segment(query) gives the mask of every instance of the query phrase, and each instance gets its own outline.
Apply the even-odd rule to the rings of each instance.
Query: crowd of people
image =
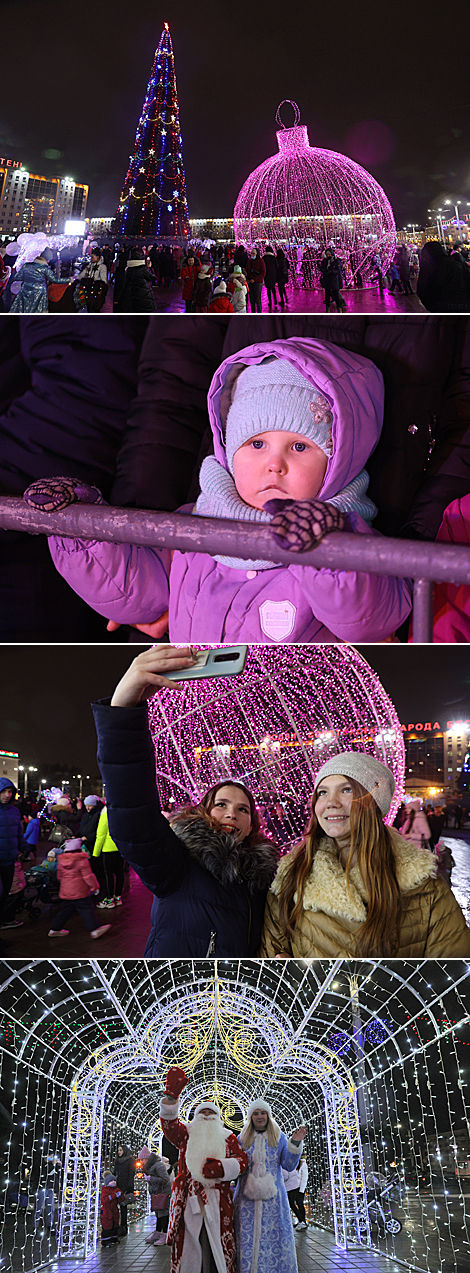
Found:
[[[343,292],[364,287],[363,273],[352,252],[337,251],[333,243],[325,248],[259,245],[247,249],[244,245],[193,242],[186,251],[181,245],[155,242],[138,245],[124,242],[87,245],[86,255],[74,255],[73,250],[44,249],[36,259],[15,269],[16,257],[9,254],[9,240],[0,244],[0,307],[13,313],[51,311],[101,312],[111,287],[114,313],[148,313],[157,309],[156,292],[160,297],[179,284],[186,313],[261,313],[263,287],[266,293],[268,311],[289,309],[287,287],[323,290],[326,313],[335,305],[338,313],[348,309]],[[389,292],[412,296],[415,290],[427,312],[468,312],[470,308],[469,246],[457,240],[448,246],[431,239],[418,251],[414,244],[401,244],[386,269],[380,252],[372,253],[372,277],[382,296],[386,287]]]

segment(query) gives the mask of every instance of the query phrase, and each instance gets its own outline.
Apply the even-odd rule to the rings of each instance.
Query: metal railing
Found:
[[[325,567],[335,571],[349,570],[413,580],[413,639],[415,643],[432,643],[432,582],[444,581],[470,585],[470,546],[334,532],[326,536],[316,548],[300,554],[282,550],[276,546],[268,525],[256,524],[176,513],[160,513],[148,510],[76,503],[58,513],[43,513],[33,510],[22,499],[0,497],[0,527],[9,530],[156,547],[250,559],[270,560],[275,564]]]

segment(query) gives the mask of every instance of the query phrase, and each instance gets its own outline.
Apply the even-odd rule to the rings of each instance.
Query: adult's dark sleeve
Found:
[[[401,533],[412,538],[435,539],[445,509],[454,499],[461,498],[470,492],[470,318],[455,318],[455,349],[449,376],[446,382],[441,410],[437,421],[436,442],[428,465]]]
[[[166,896],[177,890],[188,870],[189,854],[182,842],[175,834],[161,812],[155,777],[155,755],[148,722],[147,703],[142,703],[130,708],[111,707],[108,699],[92,703],[98,738],[98,764],[105,784],[110,834],[121,854],[131,865],[147,888],[158,897]]]
[[[149,318],[139,364],[137,395],[132,405],[117,461],[111,503],[171,512],[196,497],[199,468],[203,457],[213,449],[207,409],[207,395],[212,377],[223,357],[223,346],[229,320],[226,316],[215,317],[186,317],[183,323],[173,316],[167,319],[160,315]]]

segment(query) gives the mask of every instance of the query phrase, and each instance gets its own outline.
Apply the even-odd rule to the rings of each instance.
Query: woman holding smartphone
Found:
[[[117,687],[111,699],[92,704],[98,736],[98,760],[106,791],[110,833],[121,853],[155,897],[150,918],[152,926],[144,955],[154,957],[255,956],[259,950],[267,891],[275,873],[279,855],[276,845],[260,833],[259,820],[253,797],[242,784],[226,781],[214,785],[196,806],[187,806],[176,814],[171,826],[162,814],[155,779],[155,754],[148,721],[147,700],[164,687],[179,691],[180,683],[168,678],[168,673],[195,667],[197,653],[189,646],[177,649],[164,644],[145,651],[135,659]]]

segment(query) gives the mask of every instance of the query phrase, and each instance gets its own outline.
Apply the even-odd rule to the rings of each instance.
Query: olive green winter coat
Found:
[[[317,957],[358,956],[355,944],[356,933],[367,917],[367,896],[357,864],[350,872],[348,891],[344,869],[339,859],[335,841],[326,836],[320,843],[304,890],[303,911],[293,939],[283,937],[279,920],[279,906],[278,897],[290,855],[286,855],[281,861],[267,897],[262,942],[259,955],[271,957],[280,954],[301,958]],[[433,854],[404,839],[391,828],[397,876],[402,896],[402,912],[397,957],[468,957],[470,953],[470,931],[467,927],[463,913],[447,883],[437,875],[437,860]]]

